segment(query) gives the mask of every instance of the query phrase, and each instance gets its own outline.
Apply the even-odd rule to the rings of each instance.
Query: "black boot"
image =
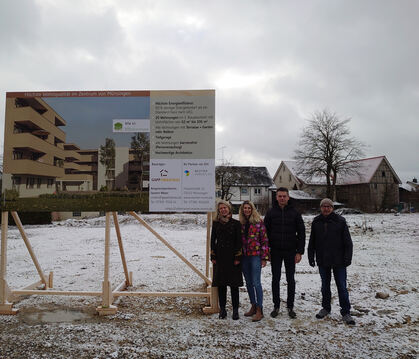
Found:
[[[220,308],[219,317],[219,319],[225,319],[227,317],[227,313],[225,308]]]
[[[239,318],[238,308],[233,308],[233,312],[232,319],[234,320],[238,320]]]

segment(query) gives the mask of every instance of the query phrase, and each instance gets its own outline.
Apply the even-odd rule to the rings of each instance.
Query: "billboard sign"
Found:
[[[1,210],[34,211],[144,211],[203,212],[213,210],[215,197],[215,90],[210,90],[173,91],[80,91],[40,92],[6,92],[6,107]]]

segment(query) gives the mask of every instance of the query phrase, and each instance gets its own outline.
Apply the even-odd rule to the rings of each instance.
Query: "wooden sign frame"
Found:
[[[115,298],[122,296],[189,297],[196,297],[207,298],[207,306],[203,308],[203,312],[207,314],[219,312],[217,288],[211,286],[212,282],[210,278],[210,232],[212,220],[211,213],[207,213],[206,252],[206,260],[205,275],[200,271],[167,241],[161,236],[135,212],[127,212],[132,216],[166,246],[202,279],[207,287],[207,292],[150,292],[130,291],[126,290],[133,285],[133,273],[128,271],[118,219],[116,212],[106,212],[105,228],[104,273],[102,284],[102,291],[61,291],[53,290],[53,271],[47,276],[43,272],[29,241],[17,212],[10,212],[13,218],[35,266],[39,276],[40,280],[28,286],[15,290],[9,288],[6,277],[7,263],[7,246],[8,212],[2,212],[1,237],[0,287],[0,314],[9,315],[17,314],[18,310],[12,307],[18,296],[35,295],[80,296],[96,296],[102,298],[102,304],[96,308],[99,315],[111,315],[116,313],[118,309],[114,302]],[[111,215],[115,227],[125,279],[112,290],[110,281],[110,268],[109,264],[110,248]]]

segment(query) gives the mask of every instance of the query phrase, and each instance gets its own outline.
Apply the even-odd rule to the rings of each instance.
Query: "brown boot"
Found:
[[[253,316],[256,312],[256,304],[252,304],[251,307],[248,312],[244,313],[244,316],[248,317],[249,316]]]
[[[253,315],[252,320],[254,322],[260,321],[263,318],[263,314],[262,309],[261,307],[256,307],[256,313]]]

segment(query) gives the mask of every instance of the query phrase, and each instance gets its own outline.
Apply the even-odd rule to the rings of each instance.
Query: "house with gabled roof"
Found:
[[[374,157],[352,161],[358,164],[356,173],[339,176],[336,183],[336,200],[343,203],[348,207],[358,208],[367,212],[375,212],[395,207],[399,202],[399,185],[401,181],[385,156]],[[298,167],[296,161],[282,161],[273,179],[276,186],[283,186],[291,189],[302,190],[312,195],[319,197],[325,196],[326,192],[326,182],[324,178],[314,178],[308,179],[298,174]]]
[[[281,161],[280,165],[277,170],[273,178],[273,182],[277,188],[281,187],[285,187],[291,190],[300,190],[305,192],[311,195],[309,196],[322,198],[326,195],[326,191],[325,182],[324,178],[320,177],[306,178],[298,174],[298,170],[297,161],[290,160],[286,161]]]
[[[269,207],[271,200],[271,191],[269,190],[273,183],[272,179],[266,167],[240,166],[229,166],[228,170],[235,173],[235,180],[234,185],[231,186],[230,190],[231,196],[230,200],[235,210],[246,200],[252,201],[260,213],[264,214]],[[221,191],[220,184],[216,182],[216,193],[217,197],[221,197]]]

